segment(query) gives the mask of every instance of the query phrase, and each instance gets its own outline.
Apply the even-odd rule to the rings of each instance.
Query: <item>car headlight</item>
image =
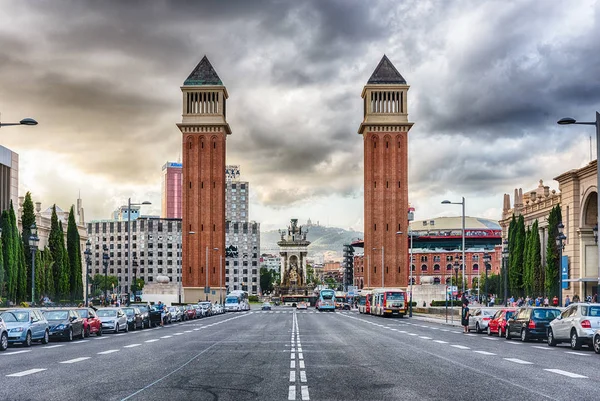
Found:
[[[60,324],[54,328],[56,329],[54,330],[61,330],[65,329],[65,325],[64,324]]]
[[[22,327],[17,327],[13,328],[9,331],[14,332],[20,332],[24,331],[24,328]]]
[[[103,323],[113,324],[115,322],[112,320],[108,320]]]

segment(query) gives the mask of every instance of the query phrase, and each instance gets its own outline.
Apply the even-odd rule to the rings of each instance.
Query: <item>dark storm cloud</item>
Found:
[[[39,119],[45,134],[33,145],[25,139],[14,139],[23,150],[34,145],[69,157],[80,171],[98,173],[113,181],[136,184],[156,182],[161,164],[179,155],[181,135],[175,126],[181,115],[180,85],[205,53],[229,90],[228,119],[234,133],[228,140],[228,160],[241,164],[244,176],[261,188],[263,204],[279,207],[328,195],[355,196],[362,188],[362,139],[356,132],[362,119],[361,90],[384,52],[409,82],[409,120],[417,122],[411,133],[411,186],[428,195],[452,188],[469,192],[505,191],[516,180],[544,175],[538,159],[571,148],[570,138],[554,122],[565,114],[584,119],[600,106],[600,55],[597,42],[600,32],[598,3],[567,9],[563,3],[528,1],[368,1],[71,1],[31,2],[7,2],[0,37],[0,111],[16,115],[25,110]],[[568,18],[582,19],[570,25]],[[516,141],[510,149],[505,141]]]

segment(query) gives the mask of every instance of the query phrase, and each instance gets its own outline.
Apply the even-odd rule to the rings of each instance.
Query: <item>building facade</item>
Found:
[[[0,210],[8,210],[12,201],[14,209],[17,209],[18,205],[19,166],[19,158],[18,154],[5,147],[0,146]]]
[[[408,133],[414,123],[408,122],[407,95],[409,87],[404,79],[384,54],[382,59],[362,91],[364,110],[364,119],[358,131],[363,137],[364,157],[364,231],[365,255],[372,261],[369,265],[371,280],[369,288],[385,286],[390,287],[405,287],[407,283],[407,236],[395,234],[406,230],[408,221]]]
[[[183,276],[184,298],[185,302],[190,302],[200,299],[208,299],[214,302],[225,297],[225,271],[219,266],[225,255],[225,172],[226,138],[231,132],[226,116],[226,100],[228,96],[227,90],[205,55],[186,80],[181,88],[183,109],[182,122],[177,125],[182,134],[183,173],[182,228]]]
[[[139,218],[131,221],[131,256],[132,280],[142,278],[146,284],[156,283],[158,276],[167,276],[172,283],[181,283],[182,265],[181,233],[182,227],[181,219]],[[118,287],[114,289],[114,293],[127,297],[130,289],[128,259],[128,246],[127,221],[109,220],[91,221],[87,226],[87,234],[91,243],[91,266],[88,266],[88,271],[92,279],[95,275],[104,274],[117,277]],[[105,244],[108,250],[109,258],[108,270],[103,269],[103,251]],[[182,291],[180,284],[178,292]]]
[[[162,166],[162,180],[161,203],[161,218],[173,218],[182,219],[182,191],[183,163],[167,162]]]

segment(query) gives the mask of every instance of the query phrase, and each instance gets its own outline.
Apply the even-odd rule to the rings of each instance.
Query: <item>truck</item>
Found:
[[[250,310],[248,299],[248,294],[246,291],[238,290],[234,290],[229,293],[226,298],[225,303],[225,309],[227,312],[238,311],[245,311]]]

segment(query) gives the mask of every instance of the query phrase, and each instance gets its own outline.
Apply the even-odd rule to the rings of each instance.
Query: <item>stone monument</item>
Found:
[[[279,247],[281,259],[280,282],[278,288],[279,295],[305,295],[308,293],[307,282],[307,270],[306,259],[310,243],[306,238],[308,231],[298,224],[298,219],[291,219],[290,224],[286,230],[280,230],[281,239],[277,243]]]

